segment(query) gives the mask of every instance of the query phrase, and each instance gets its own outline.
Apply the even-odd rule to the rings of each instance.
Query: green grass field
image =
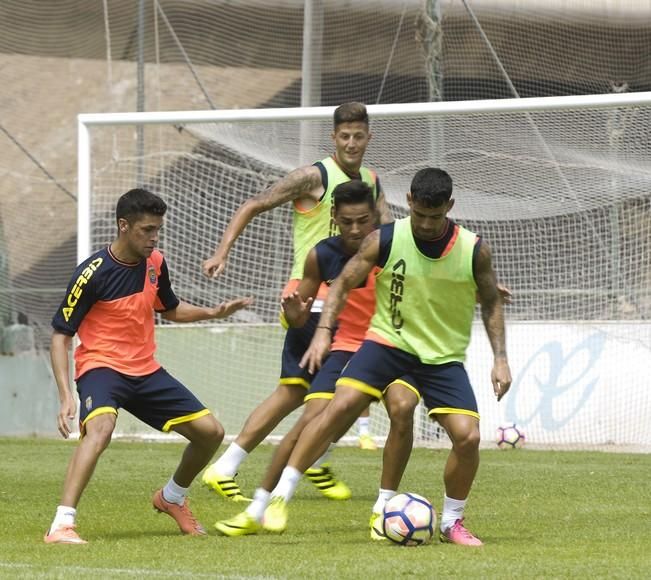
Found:
[[[33,439],[0,439],[2,465],[0,480],[0,578],[398,578],[402,577],[527,578],[648,578],[651,573],[651,455],[532,451],[482,451],[482,463],[466,514],[468,527],[486,542],[484,548],[474,549],[437,543],[409,549],[368,540],[367,524],[379,481],[381,452],[366,452],[350,448],[337,449],[333,456],[333,469],[353,488],[353,500],[335,503],[322,498],[307,481],[302,483],[291,506],[289,528],[283,535],[264,535],[227,539],[213,534],[213,522],[238,512],[241,505],[228,503],[195,483],[191,494],[193,511],[211,532],[207,538],[182,537],[170,517],[152,511],[149,497],[171,474],[182,448],[181,444],[113,442],[102,458],[79,507],[78,526],[88,546],[44,545],[41,539],[54,514],[67,462],[75,442]],[[415,449],[401,488],[428,496],[440,511],[442,491],[441,474],[447,451]],[[253,491],[274,448],[262,445],[241,468],[239,479],[245,493]]]

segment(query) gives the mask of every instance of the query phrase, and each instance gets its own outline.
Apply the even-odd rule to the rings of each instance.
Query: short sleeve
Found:
[[[175,309],[179,305],[180,301],[172,289],[169,275],[169,271],[165,260],[163,259],[161,263],[161,267],[158,279],[158,285],[157,298],[155,308],[157,312],[163,312]]]
[[[104,260],[100,257],[94,257],[80,264],[75,271],[67,288],[65,297],[56,312],[52,320],[52,327],[57,331],[70,336],[74,336],[84,318],[97,300],[98,270]]]

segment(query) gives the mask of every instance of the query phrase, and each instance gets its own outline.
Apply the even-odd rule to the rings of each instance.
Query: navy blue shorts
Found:
[[[309,390],[313,375],[306,370],[300,367],[299,364],[309,346],[313,336],[321,314],[320,312],[312,312],[304,326],[297,328],[291,327],[287,329],[283,347],[281,371],[279,384],[299,386]]]
[[[80,433],[84,434],[86,421],[100,414],[111,413],[117,415],[119,408],[124,409],[148,425],[158,430],[168,432],[174,425],[192,421],[211,412],[196,398],[194,394],[162,368],[151,374],[139,377],[125,375],[106,367],[90,369],[77,380],[77,390],[80,401]]]
[[[334,397],[335,385],[342,371],[354,353],[346,351],[333,351],[327,357],[316,375],[313,379],[304,401],[316,398],[331,399]]]
[[[419,391],[430,415],[455,413],[466,414],[479,418],[476,399],[466,371],[462,363],[454,362],[438,365],[423,364],[416,356],[398,349],[389,347],[367,339],[348,363],[337,382],[337,386],[345,386],[358,389],[379,399],[386,386],[399,378],[409,375],[411,384]]]
[[[332,351],[328,356],[313,380],[304,401],[316,398],[333,399],[337,381],[350,360],[355,353],[347,351]],[[420,396],[415,386],[411,376],[406,375],[393,382],[409,388]],[[388,383],[382,390],[383,393],[388,387]]]

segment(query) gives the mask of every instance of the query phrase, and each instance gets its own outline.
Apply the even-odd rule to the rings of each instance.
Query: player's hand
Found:
[[[497,282],[496,286],[502,300],[504,304],[511,304],[512,302],[513,295],[511,291],[508,287],[501,284]]]
[[[226,266],[227,256],[215,255],[208,259],[203,262],[202,267],[203,274],[207,277],[211,278],[215,278],[219,276],[224,270]]]
[[[328,328],[317,328],[310,345],[298,365],[302,368],[306,368],[310,374],[315,374],[321,367],[323,360],[329,353],[332,339],[331,332]]]
[[[76,401],[71,397],[67,398],[61,402],[59,412],[57,418],[57,424],[58,430],[64,438],[68,439],[71,431],[70,425],[76,414]]]
[[[498,403],[508,391],[512,382],[511,372],[507,360],[504,358],[496,358],[493,367],[491,374],[491,379],[495,395],[498,401]]]
[[[225,318],[253,303],[253,297],[247,297],[245,298],[240,298],[229,301],[222,302],[214,308],[211,317],[217,319]]]
[[[314,298],[309,296],[304,302],[297,290],[288,295],[281,297],[281,307],[286,319],[291,325],[298,324],[299,321],[304,321],[311,308]]]

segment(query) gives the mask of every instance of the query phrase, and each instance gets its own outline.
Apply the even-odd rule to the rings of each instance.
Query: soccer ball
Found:
[[[513,449],[522,447],[525,443],[525,434],[523,430],[514,423],[507,423],[498,427],[496,435],[496,440],[497,446],[501,449]]]
[[[383,532],[388,539],[395,543],[405,546],[415,546],[429,543],[432,539],[436,520],[436,514],[432,505],[425,497],[414,493],[402,493],[396,495],[387,502],[384,509],[382,523]]]

